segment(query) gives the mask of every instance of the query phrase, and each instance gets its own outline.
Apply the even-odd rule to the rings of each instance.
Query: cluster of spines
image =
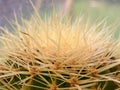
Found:
[[[119,40],[114,40],[113,37],[114,36],[113,32],[109,31],[109,27],[105,27],[101,22],[97,24],[89,25],[89,23],[84,23],[83,19],[76,20],[76,22],[72,24],[68,22],[63,21],[57,17],[54,17],[50,19],[44,20],[37,16],[33,16],[29,21],[23,19],[22,21],[23,25],[18,24],[17,19],[13,25],[16,32],[12,33],[3,28],[4,32],[0,37],[0,41],[1,45],[0,50],[1,50],[0,57],[1,62],[0,67],[0,80],[1,88],[8,90],[34,90],[32,89],[41,90],[86,90],[90,89],[105,90],[110,87],[114,89],[119,89],[120,79],[119,80],[120,74],[120,66],[119,68],[120,63],[119,54],[120,56],[119,50],[120,46],[119,44]]]

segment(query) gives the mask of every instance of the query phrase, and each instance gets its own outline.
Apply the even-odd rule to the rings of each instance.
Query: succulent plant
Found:
[[[92,24],[87,21],[85,21],[83,17],[75,20],[71,24],[69,20],[62,19],[58,16],[54,15],[47,19],[43,19],[38,15],[33,15],[30,20],[21,19],[22,21],[22,25],[19,24],[16,19],[11,25],[15,32],[11,32],[6,28],[1,28],[3,31],[0,36],[0,90],[119,90],[120,88],[120,44],[119,39],[115,40],[114,37],[114,32],[113,27],[106,26],[103,21]]]

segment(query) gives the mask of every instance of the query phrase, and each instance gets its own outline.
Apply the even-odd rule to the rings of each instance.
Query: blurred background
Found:
[[[31,15],[34,11],[32,6],[30,2],[31,1],[33,3],[37,10],[39,10],[41,15],[47,14],[49,15],[53,10],[53,8],[56,9],[61,16],[69,16],[73,18],[78,17],[80,15],[84,15],[87,19],[89,15],[89,17],[92,23],[93,22],[98,18],[102,20],[102,19],[106,19],[109,24],[112,24],[114,22],[118,22],[119,26],[117,29],[118,29],[118,32],[116,33],[116,37],[118,37],[120,30],[120,23],[119,25],[120,17],[120,0],[4,0],[0,0],[0,26],[2,26],[4,27],[9,25],[7,20],[6,19],[14,20],[14,11],[16,14],[19,21],[21,16],[22,16],[27,19],[29,19]]]

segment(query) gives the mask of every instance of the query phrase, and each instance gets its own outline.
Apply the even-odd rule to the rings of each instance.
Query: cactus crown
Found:
[[[62,20],[60,17],[56,16],[44,20],[38,15],[33,15],[29,21],[22,19],[22,25],[19,24],[16,19],[12,25],[15,32],[14,33],[8,32],[10,31],[5,28],[0,27],[5,31],[1,34],[0,39],[1,46],[0,47],[0,84],[2,89],[7,90],[34,90],[32,89],[39,90],[94,90],[92,89],[101,90],[110,90],[109,87],[115,89],[120,89],[120,69],[119,65],[120,65],[119,49],[120,47],[119,40],[113,40],[114,33],[113,35],[113,30],[109,31],[111,27],[105,26],[102,21],[91,25],[88,21],[84,22],[83,18],[78,19],[71,24],[68,20]]]

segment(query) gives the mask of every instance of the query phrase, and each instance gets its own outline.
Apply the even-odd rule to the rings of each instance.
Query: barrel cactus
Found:
[[[10,23],[15,32],[11,32],[6,28],[0,27],[3,32],[0,36],[0,90],[119,90],[120,88],[120,43],[119,39],[115,40],[114,37],[114,30],[112,30],[112,27],[107,26],[102,22],[96,22],[92,24],[87,21],[85,21],[83,17],[75,20],[71,24],[71,21],[58,17],[60,16],[54,15],[48,18],[42,19],[38,14],[31,16],[30,20],[21,19],[22,24],[18,24],[17,19],[15,21]]]

